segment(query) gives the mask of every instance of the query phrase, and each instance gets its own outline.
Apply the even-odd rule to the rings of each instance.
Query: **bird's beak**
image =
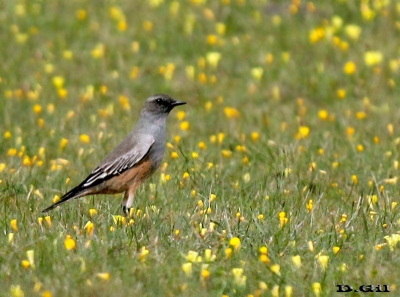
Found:
[[[173,107],[186,104],[186,102],[180,101],[173,101],[175,102],[171,103],[172,108]]]

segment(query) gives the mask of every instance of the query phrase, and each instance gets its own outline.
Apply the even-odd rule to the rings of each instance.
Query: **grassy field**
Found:
[[[374,285],[373,289],[392,293],[368,292],[367,296],[399,296],[400,249],[396,246],[400,238],[399,191],[400,99],[400,1],[264,1],[260,0],[116,1],[14,1],[0,0],[0,13],[2,40],[0,47],[0,227],[0,296],[256,296],[364,296],[365,292],[337,293],[338,285],[348,285],[359,291],[360,285]],[[168,143],[163,165],[137,193],[131,217],[123,217],[120,207],[121,195],[92,196],[69,202],[44,216],[40,211],[81,181],[133,128],[145,99],[160,91],[189,103],[172,111],[168,123]]]

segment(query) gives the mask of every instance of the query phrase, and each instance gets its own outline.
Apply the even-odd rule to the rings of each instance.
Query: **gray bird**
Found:
[[[98,194],[113,194],[125,192],[122,202],[123,212],[128,214],[133,202],[134,196],[137,189],[145,180],[149,178],[160,165],[162,161],[165,149],[166,137],[166,122],[169,112],[176,106],[185,104],[187,102],[177,101],[165,94],[156,94],[147,99],[141,112],[138,122],[134,128],[128,135],[90,174],[83,182],[62,196],[59,201],[43,210],[44,213],[69,200],[89,195]]]

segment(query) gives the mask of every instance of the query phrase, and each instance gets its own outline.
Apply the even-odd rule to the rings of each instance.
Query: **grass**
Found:
[[[337,293],[337,284],[347,284],[356,289],[362,285],[387,285],[394,297],[399,287],[399,210],[398,203],[399,87],[398,18],[400,7],[395,1],[366,1],[361,4],[353,1],[299,2],[227,0],[221,1],[81,1],[0,1],[0,15],[2,30],[0,81],[0,198],[2,235],[0,239],[0,296],[233,296],[361,296],[361,292]],[[151,94],[164,92],[189,104],[172,111],[169,119],[168,144],[163,166],[137,193],[132,218],[122,218],[119,196],[94,196],[72,201],[44,216],[40,210],[81,181],[133,128],[144,100]]]

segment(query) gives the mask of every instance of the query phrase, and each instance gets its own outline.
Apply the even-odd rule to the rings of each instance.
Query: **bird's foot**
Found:
[[[124,205],[122,207],[123,212],[127,218],[128,216],[129,218],[130,212],[130,208],[129,208]]]

